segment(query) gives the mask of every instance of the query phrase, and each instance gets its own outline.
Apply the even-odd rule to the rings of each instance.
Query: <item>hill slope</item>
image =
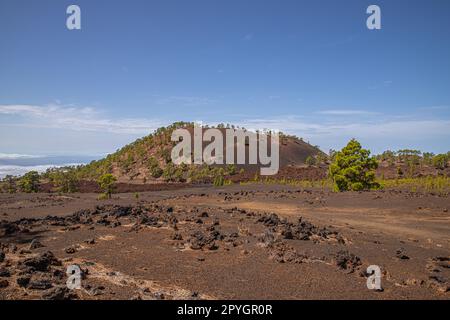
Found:
[[[78,177],[86,179],[95,179],[106,173],[112,173],[121,182],[133,182],[155,183],[165,181],[179,182],[186,181],[196,181],[212,177],[218,174],[227,175],[233,175],[243,170],[247,172],[255,172],[260,167],[256,165],[219,165],[209,166],[189,165],[174,166],[171,161],[171,150],[176,143],[171,141],[172,132],[178,128],[185,128],[193,132],[193,123],[177,122],[167,127],[160,128],[151,134],[135,141],[103,159],[77,168]],[[317,148],[296,137],[280,134],[280,168],[288,166],[299,166],[304,164],[307,158],[324,154]],[[226,128],[220,125],[218,129],[224,132]]]

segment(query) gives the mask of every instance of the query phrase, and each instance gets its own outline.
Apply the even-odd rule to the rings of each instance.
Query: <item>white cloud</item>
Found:
[[[7,160],[26,159],[31,159],[40,158],[44,156],[36,155],[21,154],[9,153],[0,153],[0,160]]]
[[[388,149],[412,148],[436,152],[447,152],[449,145],[442,142],[446,141],[450,141],[450,120],[439,119],[431,120],[410,120],[412,119],[399,120],[394,118],[375,121],[358,121],[343,123],[342,121],[336,122],[320,122],[316,120],[294,116],[282,116],[270,119],[261,118],[259,119],[248,119],[234,124],[250,129],[274,129],[301,137],[315,145],[321,146],[323,150],[334,149],[342,147],[350,138],[356,138],[364,142],[368,148],[375,152],[381,152]]]
[[[155,119],[138,119],[134,118],[112,119],[102,117],[100,113],[91,108],[68,107],[57,105],[44,106],[24,105],[0,105],[0,115],[11,116],[18,116],[22,118],[18,123],[10,122],[7,124],[15,126],[55,128],[67,129],[79,131],[98,131],[129,134],[147,134],[157,128],[166,124],[165,122]]]
[[[446,105],[434,105],[436,106],[432,106],[422,107],[418,109],[421,110],[427,110],[429,111],[434,110],[432,111],[446,110],[450,109],[450,106]]]
[[[364,110],[356,110],[346,109],[342,110],[336,109],[334,110],[326,110],[315,112],[318,114],[324,115],[341,116],[361,115],[375,115],[380,113]]]
[[[389,120],[365,122],[342,123],[341,124],[333,122],[325,123],[319,123],[295,116],[286,116],[269,119],[249,119],[241,122],[237,125],[248,128],[257,129],[267,128],[270,129],[278,129],[284,131],[288,131],[310,136],[329,135],[352,134],[365,137],[368,136],[386,137],[394,135],[400,136],[431,135],[450,135],[450,120]]]
[[[46,165],[26,166],[4,165],[0,165],[0,178],[4,178],[7,175],[19,176],[23,175],[28,172],[32,171],[36,171],[40,173],[45,172],[47,169],[52,168],[70,166],[76,166],[81,164],[79,163],[67,163],[69,164],[55,165]]]
[[[26,157],[28,153],[50,153],[56,151],[60,154],[67,152],[87,153],[110,152],[137,138],[149,134],[155,129],[180,119],[168,119],[164,120],[143,118],[113,119],[105,116],[92,108],[65,107],[60,105],[52,106],[12,105],[0,105],[1,136],[0,147],[2,152],[9,152],[15,155],[2,155],[11,158]],[[217,121],[202,121],[209,124],[228,123],[249,129],[273,129],[296,135],[320,146],[325,150],[329,148],[339,148],[351,138],[360,139],[369,148],[377,152],[387,149],[412,148],[436,152],[446,152],[450,138],[450,120],[440,118],[425,120],[411,115],[406,118],[385,115],[374,117],[377,113],[363,110],[325,110],[302,117],[294,115],[283,115],[272,117],[250,118],[242,115],[232,120],[220,117]],[[194,119],[181,119],[187,121]]]

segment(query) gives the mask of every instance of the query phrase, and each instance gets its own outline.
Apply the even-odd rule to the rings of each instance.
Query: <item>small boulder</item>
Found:
[[[30,245],[29,249],[32,250],[39,248],[45,247],[44,246],[41,242],[36,239],[33,239],[30,244]]]

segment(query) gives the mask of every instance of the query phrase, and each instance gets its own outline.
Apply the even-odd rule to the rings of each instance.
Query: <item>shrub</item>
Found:
[[[57,189],[57,191],[65,193],[72,193],[77,191],[77,184],[78,180],[75,175],[74,172],[70,171],[66,171],[64,172],[57,172],[52,178],[53,183],[54,185]]]
[[[237,168],[235,164],[229,164],[227,167],[228,176],[229,175],[235,175],[237,172]]]
[[[330,176],[333,179],[335,191],[356,191],[374,189],[380,188],[380,186],[375,180],[375,171],[379,165],[373,157],[370,157],[370,151],[362,148],[360,143],[353,138],[342,150],[336,153],[333,161],[329,169]]]
[[[3,191],[11,194],[15,193],[17,191],[16,180],[13,176],[9,175],[6,175],[3,180]]]
[[[220,175],[215,176],[213,184],[215,185],[213,186],[219,187],[224,185],[225,181],[224,176],[219,174]]]
[[[305,161],[305,162],[308,166],[312,166],[316,164],[316,159],[314,157],[310,156],[308,156]]]
[[[171,163],[168,163],[163,171],[162,175],[165,181],[173,181],[176,169],[174,165]]]
[[[148,164],[151,176],[154,178],[158,178],[162,176],[163,172],[163,171],[159,166],[159,164],[155,157],[150,157],[149,161],[148,159]]]
[[[104,194],[104,196],[110,199],[111,199],[111,196],[115,188],[114,187],[114,183],[118,180],[111,174],[104,174],[99,178],[98,183]]]
[[[151,170],[151,174],[153,178],[160,178],[162,176],[163,172],[163,171],[158,165],[157,167],[153,167]]]
[[[36,171],[31,171],[27,173],[19,180],[19,186],[22,192],[31,193],[35,193],[39,191],[39,173]]]
[[[438,154],[432,158],[432,165],[439,169],[445,169],[448,165],[449,158],[448,154]]]

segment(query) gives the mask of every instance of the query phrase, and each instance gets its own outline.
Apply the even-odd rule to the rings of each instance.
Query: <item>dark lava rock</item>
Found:
[[[111,209],[110,214],[116,217],[122,217],[130,215],[132,212],[132,207],[126,206],[127,207],[119,206],[115,206]]]
[[[406,255],[405,250],[404,248],[399,248],[396,252],[396,257],[399,259],[404,260],[408,260],[410,259],[409,256]]]
[[[5,288],[9,286],[9,282],[7,280],[3,279],[1,279],[0,282],[0,288]]]
[[[295,249],[289,246],[282,242],[278,242],[271,246],[270,247],[270,252],[269,257],[275,261],[279,263],[302,263],[308,257],[305,255],[299,254]]]
[[[26,287],[29,283],[31,279],[31,276],[27,275],[23,275],[25,276],[19,276],[16,281],[19,286],[22,287]]]
[[[301,240],[310,240],[313,235],[315,235],[323,239],[328,239],[330,236],[338,234],[325,228],[320,228],[307,221],[300,217],[297,224],[292,227],[292,231],[293,233],[294,239]]]
[[[93,213],[88,209],[84,209],[78,211],[67,217],[65,219],[66,224],[90,224],[93,222],[91,217]]]
[[[91,245],[95,244],[95,239],[93,238],[91,239],[85,240],[84,242]]]
[[[97,224],[105,226],[108,226],[112,223],[107,219],[108,218],[104,216],[104,217],[101,218],[96,221]]]
[[[195,250],[199,250],[203,248],[206,248],[210,250],[215,250],[218,248],[214,241],[215,239],[214,237],[199,230],[194,232],[190,235],[189,241],[191,249]]]
[[[259,221],[257,222],[261,222],[266,226],[278,226],[276,225],[280,224],[280,220],[278,216],[275,214],[271,214],[269,215],[263,216],[257,220]]]
[[[439,283],[446,283],[447,281],[448,280],[444,277],[439,275],[433,275],[429,277],[430,279],[435,281]]]
[[[446,277],[439,275],[433,275],[429,277],[430,281],[429,280],[429,285],[438,291],[443,293],[447,293],[450,292],[450,285],[448,280]]]
[[[450,269],[450,257],[438,256],[432,259],[435,264],[439,267],[445,268],[446,269]]]
[[[289,225],[285,225],[287,226],[284,226],[281,232],[281,233],[285,240],[286,239],[294,239],[294,235],[293,234],[292,229]]]
[[[181,234],[179,233],[174,233],[172,236],[172,240],[183,240],[183,238]]]
[[[98,296],[103,294],[103,290],[106,288],[102,286],[93,286],[87,285],[85,288],[87,291],[89,295],[94,296]]]
[[[20,231],[20,229],[16,223],[13,223],[5,221],[1,221],[0,224],[0,236],[8,236],[16,233]]]
[[[66,222],[66,218],[62,217],[52,216],[47,216],[44,220],[46,223],[52,226],[66,226],[69,224]]]
[[[70,291],[67,287],[63,286],[58,286],[46,291],[42,296],[42,299],[47,300],[70,300],[76,298],[76,295]]]
[[[258,241],[262,243],[267,246],[268,246],[274,243],[275,241],[275,234],[270,230],[266,230],[258,239]]]
[[[75,251],[77,251],[75,247],[72,246],[67,248],[66,247],[65,252],[68,254],[73,254],[77,252]]]
[[[268,227],[277,227],[284,239],[305,240],[303,241],[310,240],[314,236],[323,239],[336,238],[340,243],[345,242],[341,236],[336,231],[332,231],[326,228],[320,228],[307,221],[300,218],[296,224],[290,223],[285,220],[281,220],[276,214],[271,214],[260,217],[257,221],[262,223]]]
[[[115,228],[121,226],[121,222],[119,221],[115,221],[111,223],[110,226],[111,228]]]
[[[164,293],[160,292],[158,292],[154,293],[154,295],[155,299],[160,300],[165,300],[165,297]]]
[[[225,238],[223,234],[213,226],[212,226],[208,228],[209,236],[215,240],[222,240]],[[230,237],[234,238],[238,237],[238,236],[237,233],[234,233],[227,236]]]
[[[354,270],[362,264],[361,259],[355,255],[345,250],[340,250],[335,256],[336,261],[336,265],[342,269],[347,270],[350,272],[354,272]]]
[[[39,248],[45,247],[44,246],[44,245],[40,243],[41,242],[36,239],[33,239],[30,244],[30,245],[29,249],[32,250]]]
[[[159,226],[159,219],[157,216],[151,215],[142,215],[137,219],[136,224],[139,225],[143,225],[155,227]]]
[[[52,252],[48,251],[46,252],[41,254],[36,257],[26,259],[21,262],[24,266],[30,267],[34,269],[35,270],[45,272],[49,270],[49,266],[53,265],[54,266],[60,266],[61,262],[57,259],[56,258]]]
[[[0,267],[0,277],[10,277],[11,274],[9,270],[5,268]]]
[[[29,282],[27,288],[37,290],[46,290],[52,288],[53,286],[50,280],[42,279],[38,279],[40,280],[33,280]]]

